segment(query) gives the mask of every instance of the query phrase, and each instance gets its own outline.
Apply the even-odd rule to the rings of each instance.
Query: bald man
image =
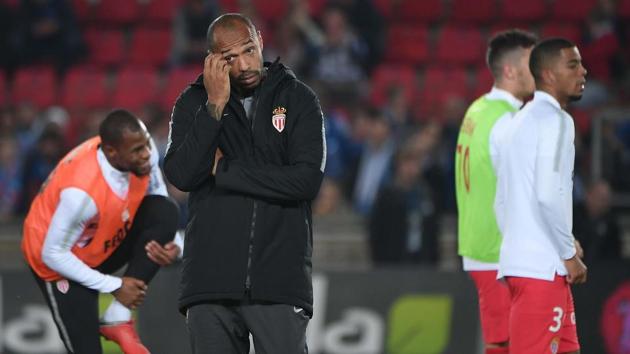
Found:
[[[312,231],[311,202],[317,194],[323,177],[325,162],[325,143],[322,112],[316,94],[280,62],[262,63],[263,42],[261,34],[247,17],[239,14],[225,14],[215,20],[208,29],[208,51],[202,75],[183,92],[175,104],[171,121],[170,141],[165,159],[165,174],[172,184],[181,190],[190,192],[190,213],[184,250],[182,283],[179,308],[186,315],[193,353],[245,354],[249,352],[249,335],[252,335],[256,353],[307,353],[305,331],[313,310],[311,273]]]

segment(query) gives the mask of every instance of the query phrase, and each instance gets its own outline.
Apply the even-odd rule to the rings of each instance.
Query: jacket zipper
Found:
[[[247,268],[245,284],[245,290],[246,296],[250,297],[251,285],[251,267],[253,251],[253,247],[255,231],[256,218],[257,210],[257,202],[254,198],[253,203],[253,207],[250,233],[249,238],[248,251]],[[254,97],[253,107],[252,107],[250,123],[251,139],[252,154],[255,154],[254,137],[254,124],[256,116],[259,99],[258,94],[260,92],[255,92]]]
[[[253,244],[255,225],[256,221],[257,207],[257,203],[254,199],[253,207],[250,233],[248,249],[247,270],[245,284],[245,291],[248,296],[251,289],[251,283],[250,272],[252,260],[253,248]]]

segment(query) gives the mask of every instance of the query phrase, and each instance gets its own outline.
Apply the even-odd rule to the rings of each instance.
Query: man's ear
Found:
[[[514,66],[506,64],[505,63],[502,67],[502,78],[505,80],[510,80],[514,79],[516,75]]]
[[[107,144],[103,144],[102,143],[101,148],[105,155],[108,159],[109,160],[116,157],[117,153],[117,150],[112,146]]]
[[[544,81],[545,82],[549,84],[551,84],[555,83],[556,79],[555,73],[550,69],[543,69],[541,73]]]

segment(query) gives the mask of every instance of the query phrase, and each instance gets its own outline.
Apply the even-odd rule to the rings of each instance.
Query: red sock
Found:
[[[507,347],[493,347],[491,348],[486,348],[485,350],[485,354],[509,354],[509,348]]]

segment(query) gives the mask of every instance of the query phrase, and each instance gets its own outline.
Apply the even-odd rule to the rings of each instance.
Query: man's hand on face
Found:
[[[204,86],[206,90],[208,98],[207,105],[208,112],[217,120],[221,119],[223,110],[229,99],[230,95],[230,81],[229,76],[230,66],[227,62],[220,54],[211,53],[206,56],[204,63],[203,78]]]

